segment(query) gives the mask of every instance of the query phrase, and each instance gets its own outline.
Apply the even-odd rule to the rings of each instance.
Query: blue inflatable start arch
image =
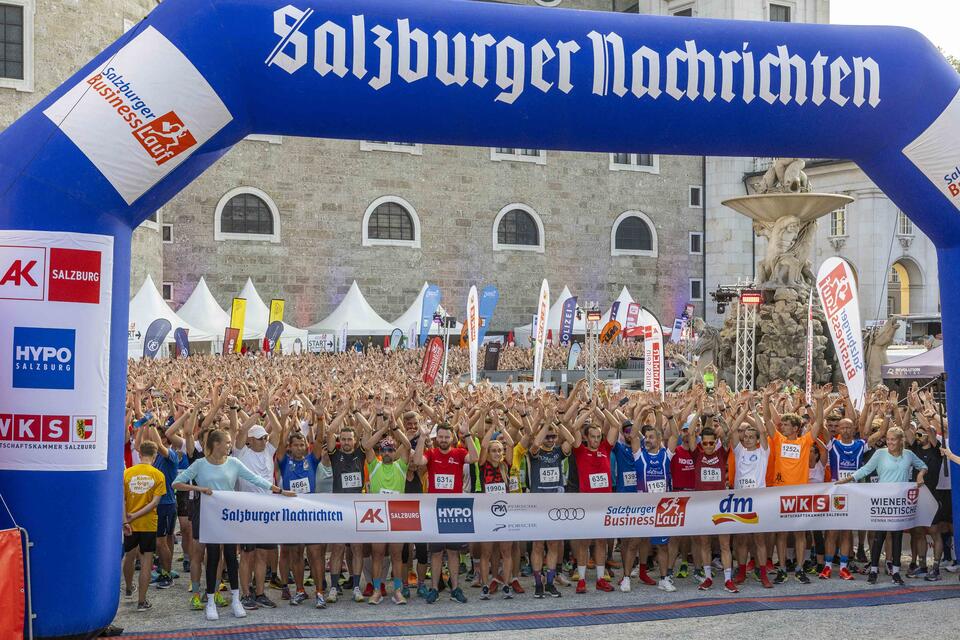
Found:
[[[960,77],[925,38],[907,29],[664,18],[455,1],[373,0],[168,0],[0,135],[0,491],[33,539],[35,631],[41,637],[83,635],[110,623],[117,608],[131,230],[250,133],[609,152],[850,158],[937,244],[942,283],[960,282]],[[942,297],[947,370],[960,369],[960,298]],[[960,412],[950,407],[952,441],[960,444]],[[953,473],[954,518],[960,517],[960,474]],[[947,378],[948,396],[960,398],[960,375]]]

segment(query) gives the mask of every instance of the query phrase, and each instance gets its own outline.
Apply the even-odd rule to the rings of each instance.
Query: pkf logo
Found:
[[[61,442],[96,442],[96,419],[91,416],[79,416],[0,413],[0,441],[11,442],[44,442],[48,443]]]
[[[819,284],[820,291],[823,298],[823,303],[827,317],[831,318],[851,300],[853,294],[850,281],[847,277],[844,263],[840,262]]]
[[[474,515],[473,508],[474,500],[470,498],[437,498],[437,514],[438,534],[451,534],[474,533]]]
[[[71,329],[20,327],[15,327],[13,337],[13,366],[12,387],[17,388],[50,389],[74,389],[74,368],[75,330]]]
[[[100,300],[101,262],[101,253],[97,251],[61,248],[49,248],[49,261],[44,247],[0,246],[0,299],[50,301],[98,304]]]
[[[357,520],[357,531],[421,531],[420,506],[417,500],[395,500],[393,501],[364,501],[355,503],[355,509]]]
[[[749,524],[753,525],[758,524],[759,519],[758,514],[754,511],[753,498],[738,498],[732,493],[719,502],[719,513],[712,516],[713,525],[718,525],[729,522],[736,522],[742,524]]]
[[[686,508],[689,497],[673,497],[669,498],[662,498],[657,505],[655,515],[655,527],[679,527],[683,526],[685,522]]]
[[[157,165],[161,165],[192,147],[198,142],[174,110],[169,112],[147,123],[133,131],[133,135],[154,161]]]

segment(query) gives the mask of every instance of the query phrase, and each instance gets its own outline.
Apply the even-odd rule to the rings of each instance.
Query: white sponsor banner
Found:
[[[45,110],[44,114],[60,128],[101,172],[129,205],[184,161],[201,146],[233,119],[223,102],[197,69],[171,42],[152,26],[148,26],[107,61]]]
[[[761,489],[688,493],[514,494],[385,495],[381,494],[304,494],[293,498],[243,492],[214,492],[212,496],[202,496],[200,530],[202,543],[449,542],[602,539],[815,530],[900,530],[930,524],[938,506],[927,488],[911,483],[873,483],[837,485],[826,483]]]
[[[954,206],[960,209],[960,92],[958,92],[943,112],[921,135],[903,149],[904,154],[947,198]]]
[[[471,382],[476,384],[477,377],[478,338],[479,334],[480,322],[478,307],[478,293],[475,285],[470,288],[468,295],[466,320],[467,322],[467,332],[470,362],[470,370]]]
[[[325,333],[321,334],[308,334],[308,351],[312,353],[331,352],[335,352],[335,338],[334,334]]]
[[[533,382],[534,388],[538,388],[541,383],[543,358],[546,339],[547,337],[547,321],[550,303],[549,285],[545,278],[542,283],[538,299],[537,312],[534,317],[534,367]]]
[[[111,320],[113,237],[101,235],[36,231],[0,231],[0,469],[59,471],[103,470],[107,468],[109,393],[109,348]]]
[[[656,393],[663,399],[664,395],[664,374],[663,341],[662,327],[655,315],[645,308],[641,308],[640,315],[640,320],[644,338],[644,391]]]
[[[842,258],[832,257],[822,263],[817,276],[817,289],[824,311],[838,361],[851,399],[858,410],[862,409],[865,397],[866,385],[865,360],[863,349],[858,297],[855,280],[849,265]]]
[[[347,349],[348,327],[348,323],[343,323],[340,329],[339,336],[339,341],[338,352],[345,352]]]

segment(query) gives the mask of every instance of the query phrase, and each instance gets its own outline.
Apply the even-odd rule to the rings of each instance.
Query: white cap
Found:
[[[260,425],[255,425],[250,428],[247,435],[250,438],[258,439],[267,436],[268,434],[264,427]]]

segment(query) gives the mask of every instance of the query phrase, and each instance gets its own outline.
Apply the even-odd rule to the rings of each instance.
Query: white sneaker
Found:
[[[953,563],[949,565],[941,565],[941,569],[951,573],[955,573],[960,572],[960,564]]]
[[[215,601],[212,597],[207,599],[205,610],[205,616],[208,621],[215,621],[219,620],[219,616],[216,605]]]
[[[360,603],[366,601],[359,586],[353,587],[353,598],[355,602]]]
[[[638,566],[633,568],[633,569],[630,573],[630,577],[635,578],[639,578],[639,564]]]
[[[627,593],[631,591],[631,582],[629,577],[625,576],[620,582],[619,587],[621,592]]]
[[[336,603],[338,596],[338,591],[336,587],[332,586],[329,590],[326,599],[326,603]]]
[[[658,582],[658,589],[668,592],[675,592],[676,588],[673,583],[671,576],[665,576]]]
[[[231,602],[231,610],[234,617],[241,618],[246,617],[247,613],[243,606],[239,597],[234,597]]]

